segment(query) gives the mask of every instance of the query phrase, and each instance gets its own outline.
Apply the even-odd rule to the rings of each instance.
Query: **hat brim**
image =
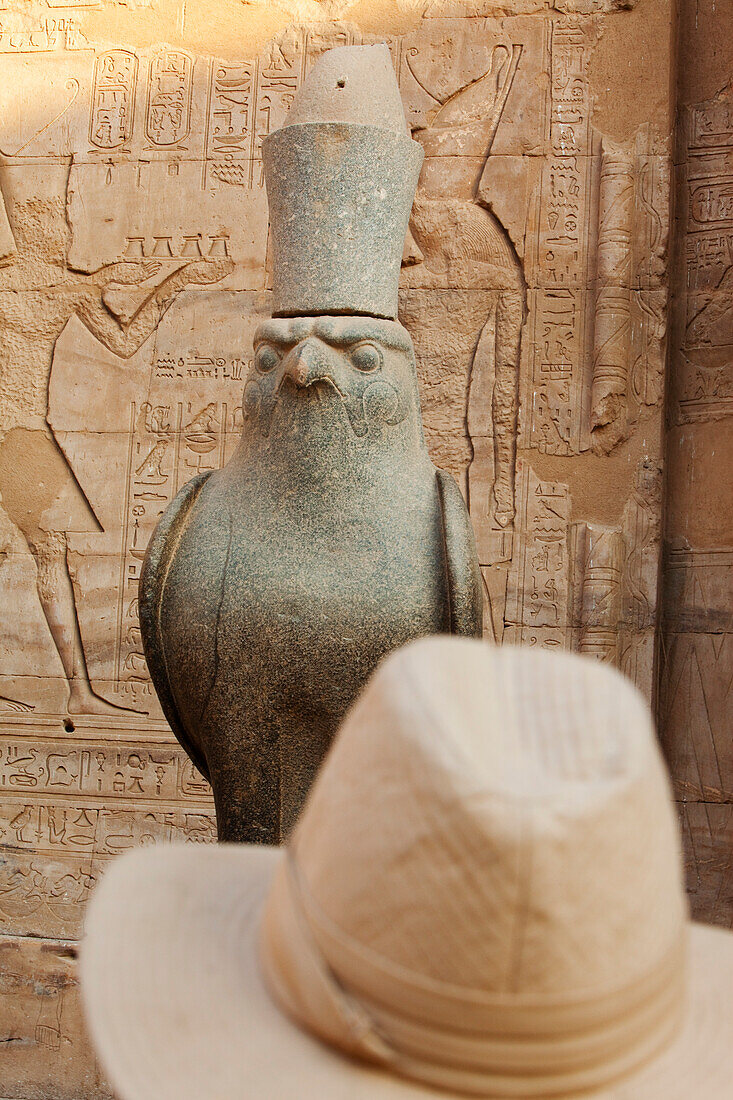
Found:
[[[120,1100],[343,1100],[428,1100],[432,1097],[456,1098],[456,1094],[440,1092],[356,1062],[308,1035],[279,1010],[264,985],[258,961],[259,916],[274,873],[283,855],[282,849],[255,846],[221,845],[202,848],[163,846],[135,851],[115,862],[97,888],[90,907],[80,961],[82,992],[88,1025],[104,1070]],[[733,933],[694,923],[691,929],[689,993],[684,1024],[673,1044],[635,1075],[591,1095],[598,1100],[730,1100],[733,1083]]]

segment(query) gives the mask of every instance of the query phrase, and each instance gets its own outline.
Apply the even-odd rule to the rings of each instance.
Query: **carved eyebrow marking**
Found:
[[[306,319],[288,320],[275,318],[265,321],[259,325],[255,332],[253,342],[255,348],[259,343],[266,342],[282,347],[292,345],[313,332],[313,319]]]
[[[334,322],[333,318],[323,319],[314,327],[313,334],[321,337],[337,347],[346,347],[363,342],[373,341],[393,349],[409,352],[413,349],[409,336],[399,323],[373,318],[354,317],[353,321],[346,323],[340,320]]]
[[[255,332],[253,342],[255,348],[264,341],[281,348],[289,347],[312,335],[336,347],[345,348],[361,342],[374,341],[386,347],[408,353],[412,352],[412,343],[406,330],[397,322],[375,318],[355,317],[347,321],[343,318],[330,316],[316,316],[290,319],[274,318],[262,322]]]

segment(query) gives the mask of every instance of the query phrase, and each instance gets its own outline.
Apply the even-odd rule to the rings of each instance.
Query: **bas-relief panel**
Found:
[[[402,301],[402,319],[412,331],[423,375],[425,423],[434,455],[462,482],[469,500],[486,587],[488,632],[496,638],[549,646],[570,645],[621,665],[649,695],[652,691],[660,510],[660,406],[664,373],[666,296],[663,283],[668,231],[669,165],[651,128],[644,130],[625,148],[593,130],[587,68],[599,27],[591,20],[505,20],[499,33],[482,28],[485,56],[479,68],[491,76],[464,87],[450,65],[450,40],[447,28],[408,70],[435,99],[411,117],[427,155],[412,218]],[[626,504],[612,525],[573,515],[573,479],[584,479],[583,453],[604,456],[623,446],[639,430],[646,440],[630,474]],[[552,470],[554,457],[578,462],[554,464],[569,481],[541,477],[533,468]],[[535,110],[527,109],[528,88],[535,91]],[[542,88],[542,110],[536,110],[536,89]]]
[[[9,214],[0,218],[0,247],[14,294],[57,283],[55,327],[46,340],[50,369],[43,423],[32,419],[33,449],[23,451],[0,398],[6,454],[32,467],[62,469],[50,492],[18,500],[3,488],[0,534],[0,589],[18,613],[0,641],[0,913],[6,933],[62,939],[77,937],[85,899],[107,860],[132,845],[157,841],[212,842],[216,832],[209,790],[172,741],[147,677],[136,614],[137,583],[147,539],[166,505],[186,479],[228,460],[241,429],[241,393],[256,324],[268,311],[267,213],[260,154],[262,137],[282,123],[294,92],[319,51],[369,39],[348,23],[296,25],[278,34],[258,56],[224,61],[165,46],[139,50],[89,43],[80,11],[46,14],[51,22],[0,32],[0,51],[13,69],[0,94],[0,184]],[[576,648],[623,667],[648,694],[652,693],[660,505],[659,434],[665,335],[668,162],[662,135],[649,128],[623,148],[594,130],[587,66],[602,26],[598,18],[555,15],[502,19],[425,18],[413,32],[388,38],[408,118],[427,155],[405,249],[400,313],[416,344],[427,439],[435,461],[455,474],[470,503],[486,588],[486,634],[496,640]],[[573,495],[588,479],[587,456],[604,456],[629,447],[628,492],[615,514],[579,513]],[[37,192],[64,211],[64,263],[42,278],[27,255],[35,246],[23,219]]]

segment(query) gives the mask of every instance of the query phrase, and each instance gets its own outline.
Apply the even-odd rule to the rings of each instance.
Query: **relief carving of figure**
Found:
[[[441,331],[450,328],[452,340],[446,354],[455,358],[465,386],[467,428],[472,449],[467,489],[482,565],[507,558],[501,533],[511,529],[515,514],[515,472],[520,344],[526,308],[526,289],[521,262],[506,231],[491,209],[481,184],[485,165],[520,59],[521,47],[498,44],[490,50],[488,68],[474,80],[455,91],[449,75],[439,68],[421,73],[415,60],[407,62],[417,81],[436,102],[425,126],[414,133],[425,151],[425,161],[411,218],[404,258],[403,285],[408,288],[441,289],[434,309],[450,312],[450,324],[440,324]]]
[[[69,715],[90,714],[114,716],[130,709],[105,699],[91,684],[80,627],[77,599],[69,563],[68,542],[71,533],[101,531],[101,524],[52,432],[9,430],[0,444],[0,499],[9,518],[22,533],[36,565],[38,598],[63,669],[68,691],[67,710]],[[151,286],[162,265],[155,262],[119,262],[102,269],[77,303],[76,315],[104,346],[123,359],[131,357],[151,335],[165,312],[185,286],[214,284],[232,271],[231,260],[200,260],[179,266]],[[33,709],[21,699],[0,697],[12,709]]]

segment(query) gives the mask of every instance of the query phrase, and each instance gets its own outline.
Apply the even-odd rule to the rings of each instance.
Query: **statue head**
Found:
[[[273,283],[273,317],[255,332],[253,366],[245,387],[243,407],[246,434],[274,441],[293,440],[295,450],[341,442],[369,444],[393,440],[424,446],[411,337],[397,320],[398,288],[403,244],[424,153],[410,138],[388,47],[380,46],[338,48],[321,55],[294,99],[286,125],[264,139],[263,157],[270,212]]]
[[[259,326],[254,339],[254,365],[245,388],[243,410],[252,431],[273,439],[295,432],[305,417],[324,422],[335,420],[349,426],[357,440],[380,441],[397,437],[421,444],[422,436],[413,347],[408,332],[396,321],[373,317],[328,315],[311,317],[273,318]]]

